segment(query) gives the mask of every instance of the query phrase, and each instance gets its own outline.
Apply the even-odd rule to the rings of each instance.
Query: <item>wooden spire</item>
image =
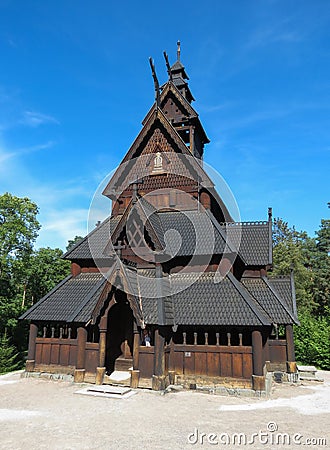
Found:
[[[177,44],[177,60],[180,61],[181,47],[180,41],[178,39]]]

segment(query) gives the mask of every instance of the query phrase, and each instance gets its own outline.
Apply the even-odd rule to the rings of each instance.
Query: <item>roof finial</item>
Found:
[[[153,61],[151,57],[149,57],[149,61],[151,69],[154,82],[155,91],[155,95],[156,105],[158,107],[160,103],[159,83],[156,73],[155,68]]]
[[[268,209],[268,221],[272,222],[272,209],[270,206]]]
[[[172,73],[171,71],[169,62],[167,53],[166,52],[165,50],[163,53],[165,60],[168,74],[170,82],[171,80],[172,82]]]
[[[179,39],[177,42],[177,60],[180,61],[180,57],[181,49],[180,44],[181,46]]]

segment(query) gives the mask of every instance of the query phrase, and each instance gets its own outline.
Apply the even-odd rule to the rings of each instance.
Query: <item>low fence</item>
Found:
[[[227,345],[220,345],[220,334],[216,332],[215,339],[215,344],[209,345],[209,333],[203,333],[203,343],[200,343],[198,333],[193,333],[193,344],[187,342],[187,337],[186,333],[182,333],[181,343],[176,343],[172,341],[165,348],[165,375],[169,371],[174,371],[179,375],[191,375],[213,377],[227,377],[247,379],[251,378],[253,372],[252,345],[243,345],[242,334],[239,334],[237,341],[240,345],[231,345],[232,337],[230,333],[226,333],[226,341]],[[148,378],[152,376],[154,372],[154,347],[139,346],[139,364],[140,376],[144,378]]]
[[[249,379],[252,375],[253,370],[252,361],[252,347],[248,346],[233,346],[199,345],[180,345],[176,344],[166,349],[166,358],[168,370],[174,370],[176,374],[191,375],[197,375],[213,377],[229,377]]]
[[[77,363],[78,344],[77,333],[77,329],[66,326],[60,327],[55,327],[45,326],[42,330],[42,337],[37,337],[35,344],[35,365],[44,368],[44,366],[57,366],[61,367],[65,370],[69,369],[73,370]],[[86,342],[85,347],[85,367],[87,372],[95,373],[98,365],[99,357],[99,343],[90,342]]]
[[[37,365],[58,365],[66,367],[70,366],[74,367],[76,365],[77,353],[77,339],[59,338],[36,338],[35,363]]]

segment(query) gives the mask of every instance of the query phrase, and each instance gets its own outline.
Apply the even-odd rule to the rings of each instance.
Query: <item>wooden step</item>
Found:
[[[133,362],[132,358],[126,358],[120,357],[116,359],[115,366],[115,371],[127,371],[132,368],[133,364]]]

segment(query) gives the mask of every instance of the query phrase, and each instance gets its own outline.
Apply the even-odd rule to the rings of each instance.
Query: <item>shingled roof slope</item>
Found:
[[[296,320],[292,313],[289,309],[276,293],[272,290],[268,284],[268,281],[264,278],[242,278],[241,282],[264,310],[269,314],[275,324],[289,324],[296,323]]]
[[[162,212],[158,213],[164,233],[174,230],[170,240],[172,245],[170,250],[178,256],[211,253],[222,254],[226,246],[225,240],[219,232],[214,226],[205,212],[200,212],[195,209],[190,211],[178,211]],[[207,230],[211,231],[208,234]]]
[[[94,229],[84,238],[80,241],[72,248],[63,255],[64,259],[72,260],[85,259],[103,259],[107,258],[103,252],[105,247],[109,240],[112,233],[120,220],[121,216],[120,215],[112,217],[109,217]]]
[[[297,319],[297,311],[295,295],[295,291],[293,281],[290,277],[279,277],[277,278],[268,278],[268,282],[278,293],[280,297],[286,304],[295,317]]]
[[[24,319],[40,321],[56,321],[60,322],[71,321],[75,322],[79,321],[84,322],[89,319],[88,312],[92,305],[96,303],[99,290],[95,291],[95,289],[104,279],[104,284],[107,282],[101,273],[81,273],[75,277],[69,276],[59,284],[24,314],[19,319]],[[84,308],[81,312],[79,308]],[[72,318],[73,314],[77,316]]]
[[[271,323],[268,316],[259,306],[243,287],[239,287],[239,282],[235,283],[231,274],[229,274],[219,282],[215,282],[214,273],[209,272],[205,272],[198,277],[197,281],[193,282],[196,278],[196,274],[175,274],[171,275],[171,283],[172,291],[179,291],[172,295],[175,314],[175,323],[181,325],[222,325],[251,326],[270,325]],[[185,289],[180,291],[191,280],[191,285]]]
[[[241,222],[222,224],[222,228],[234,242],[240,243],[239,248],[239,252],[247,265],[257,266],[270,264],[271,255],[271,242],[270,227],[268,222],[258,221],[256,222]]]
[[[137,272],[138,276],[137,279],[142,307],[143,316],[145,323],[156,323],[162,325],[174,325],[174,315],[172,299],[169,295],[170,293],[170,281],[168,276],[161,278],[157,278],[154,269],[138,269]]]

